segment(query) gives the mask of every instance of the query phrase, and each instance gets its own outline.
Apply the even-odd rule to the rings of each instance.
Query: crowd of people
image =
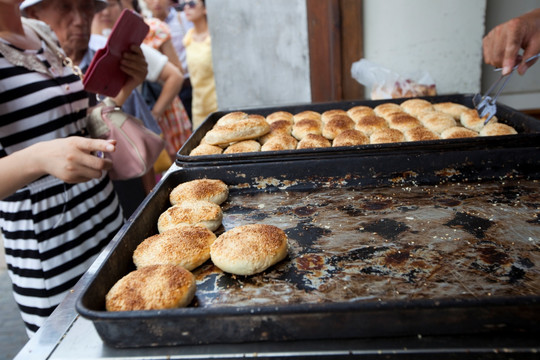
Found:
[[[6,259],[16,301],[19,307],[29,335],[34,334],[120,228],[133,209],[128,202],[144,197],[156,183],[153,171],[130,184],[125,183],[113,184],[106,173],[113,165],[107,158],[95,156],[98,152],[115,152],[115,142],[88,138],[85,131],[88,108],[97,104],[96,94],[90,94],[84,90],[80,77],[74,73],[75,65],[84,72],[96,51],[104,45],[116,20],[124,9],[134,10],[144,15],[150,30],[142,46],[134,46],[122,56],[121,69],[129,78],[120,92],[112,101],[126,112],[143,120],[147,127],[162,135],[167,144],[165,157],[170,162],[188,137],[209,114],[218,109],[212,62],[211,39],[204,0],[175,1],[162,0],[0,0],[0,94],[0,220],[0,228],[3,235]],[[540,51],[540,10],[536,10],[496,27],[484,39],[484,56],[487,63],[503,67],[507,71],[519,63],[519,73],[524,73],[533,62],[525,63],[520,60]],[[46,42],[51,39],[59,44],[64,53],[61,57]],[[141,194],[139,198],[133,195],[136,188]],[[524,50],[523,56],[517,55],[520,49]]]

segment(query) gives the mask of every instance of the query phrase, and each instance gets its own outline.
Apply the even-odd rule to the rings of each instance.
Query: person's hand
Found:
[[[148,72],[148,65],[141,50],[140,46],[132,45],[129,51],[124,52],[122,55],[122,59],[120,65],[121,70],[128,75],[128,79],[117,96],[113,98],[114,102],[119,106],[122,106],[125,101],[134,89],[144,81]]]
[[[483,50],[484,60],[487,64],[503,68],[503,74],[509,74],[513,67],[519,64],[518,71],[522,76],[537,60],[533,60],[527,63],[523,61],[540,52],[540,9],[536,9],[499,25],[490,31],[483,39]],[[525,50],[521,56],[518,54],[521,49]]]
[[[34,151],[36,154],[38,163],[43,173],[50,174],[67,183],[78,183],[101,177],[104,170],[109,170],[112,166],[112,160],[96,156],[100,152],[104,153],[115,151],[116,146],[116,142],[113,140],[92,139],[76,136],[65,138],[52,140],[36,144]]]

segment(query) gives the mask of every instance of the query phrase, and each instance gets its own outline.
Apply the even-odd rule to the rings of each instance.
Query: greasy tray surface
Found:
[[[92,321],[104,341],[115,347],[154,346],[247,341],[388,336],[427,334],[450,334],[495,331],[532,331],[539,321],[539,206],[540,152],[538,146],[523,144],[524,148],[492,149],[481,152],[460,151],[404,153],[389,152],[371,156],[338,157],[329,159],[258,164],[242,164],[179,169],[167,175],[106,250],[108,254],[78,299],[77,310]],[[179,183],[202,177],[221,179],[231,187],[229,200],[223,204],[224,216],[222,231],[241,224],[259,222],[276,225],[286,231],[290,239],[289,257],[263,274],[251,277],[231,276],[222,273],[209,262],[194,272],[198,278],[196,301],[188,308],[158,311],[104,312],[104,296],[116,281],[133,269],[132,254],[138,244],[145,238],[156,233],[156,219],[169,205],[168,194]]]
[[[271,305],[294,303],[308,303],[448,298],[452,299],[511,296],[540,295],[540,243],[539,234],[540,184],[536,181],[506,180],[502,183],[444,184],[437,186],[400,186],[370,189],[345,185],[341,187],[289,192],[286,188],[273,192],[267,192],[256,189],[232,189],[230,199],[224,206],[224,229],[230,229],[246,223],[265,223],[279,226],[288,234],[290,241],[289,257],[263,274],[249,277],[230,276],[209,263],[194,271],[198,281],[197,304],[203,307]]]
[[[508,142],[517,141],[530,136],[540,137],[540,122],[534,118],[519,112],[502,104],[498,104],[497,111],[497,116],[501,121],[514,127],[518,133],[517,135],[457,139],[369,145],[333,148],[300,149],[292,150],[249,153],[209,155],[203,156],[189,156],[190,152],[196,147],[207,132],[213,127],[217,120],[230,111],[219,111],[210,115],[192,135],[178,152],[176,162],[179,166],[188,167],[214,164],[271,161],[278,159],[301,159],[326,156],[333,156],[340,154],[363,153],[380,149],[397,151],[406,148],[411,149],[428,147],[433,148],[442,148],[447,146],[468,147],[476,147],[495,146],[502,141]],[[236,109],[234,111],[243,111],[249,114],[259,114],[265,116],[279,110],[288,111],[295,114],[305,110],[313,110],[321,113],[331,109],[348,109],[354,106],[363,105],[374,107],[380,104],[390,102],[400,103],[408,99],[389,99],[376,101],[368,100],[346,101],[323,103],[303,104],[258,108]],[[454,102],[473,108],[472,95],[457,94],[428,97],[421,97],[433,103]]]

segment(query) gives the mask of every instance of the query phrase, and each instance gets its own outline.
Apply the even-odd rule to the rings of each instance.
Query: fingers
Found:
[[[139,46],[132,45],[129,51],[125,52],[122,56],[121,65],[121,70],[134,79],[141,82],[146,78],[147,73],[148,69],[148,65],[141,50]]]

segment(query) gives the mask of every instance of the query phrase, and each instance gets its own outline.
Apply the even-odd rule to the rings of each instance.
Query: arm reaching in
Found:
[[[531,11],[497,26],[486,35],[483,40],[483,53],[485,62],[496,67],[503,67],[503,74],[508,74],[514,66],[519,64],[518,71],[522,76],[536,61],[536,59],[525,64],[524,60],[540,52],[540,8]],[[519,51],[523,48],[523,54],[519,57]]]
[[[0,159],[0,199],[7,197],[19,189],[42,176],[49,174],[67,183],[75,183],[84,182],[94,178],[102,177],[102,171],[110,169],[112,165],[111,160],[98,157],[92,154],[98,152],[115,152],[115,141],[77,137],[67,137],[38,143]]]

